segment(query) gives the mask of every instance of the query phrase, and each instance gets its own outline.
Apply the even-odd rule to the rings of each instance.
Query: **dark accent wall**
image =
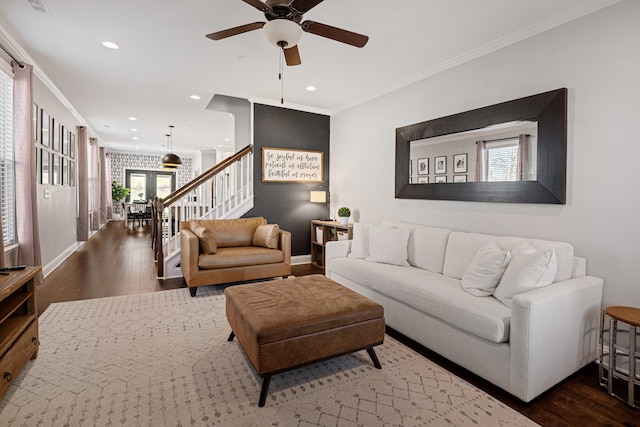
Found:
[[[282,229],[292,232],[292,256],[310,254],[310,221],[314,219],[325,219],[330,217],[328,205],[324,204],[312,203],[309,200],[311,190],[329,190],[329,152],[330,116],[258,104],[254,104],[254,208],[244,216],[263,216],[271,223],[277,223]],[[323,151],[324,180],[322,184],[262,182],[262,147]]]

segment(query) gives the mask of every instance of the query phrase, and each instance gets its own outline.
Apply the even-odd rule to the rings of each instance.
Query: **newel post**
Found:
[[[164,247],[162,239],[163,237],[163,229],[162,218],[164,207],[163,199],[156,197],[154,201],[154,216],[153,220],[155,223],[155,230],[156,235],[155,240],[155,257],[157,264],[157,277],[164,277],[164,260],[163,247]]]

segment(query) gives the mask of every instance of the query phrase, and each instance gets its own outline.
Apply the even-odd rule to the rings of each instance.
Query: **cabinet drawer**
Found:
[[[35,356],[39,345],[38,330],[38,322],[36,318],[27,328],[23,333],[13,344],[5,354],[0,359],[0,398],[6,391],[18,375],[28,360],[33,356]]]

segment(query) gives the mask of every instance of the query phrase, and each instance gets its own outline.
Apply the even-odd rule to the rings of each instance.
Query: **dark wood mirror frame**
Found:
[[[566,192],[567,124],[567,88],[552,91],[497,104],[407,126],[396,129],[395,198],[407,199],[428,199],[488,202],[565,204]],[[417,140],[482,128],[497,124],[523,120],[538,121],[537,162],[537,181],[499,182],[478,182],[435,184],[409,184],[410,143]]]

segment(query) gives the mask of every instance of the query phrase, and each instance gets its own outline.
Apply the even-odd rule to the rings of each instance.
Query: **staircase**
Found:
[[[253,146],[249,145],[232,156],[217,164],[165,198],[156,198],[153,203],[152,214],[152,244],[157,264],[157,277],[163,279],[182,277],[180,266],[180,222],[195,219],[210,219],[239,218],[253,207]]]

